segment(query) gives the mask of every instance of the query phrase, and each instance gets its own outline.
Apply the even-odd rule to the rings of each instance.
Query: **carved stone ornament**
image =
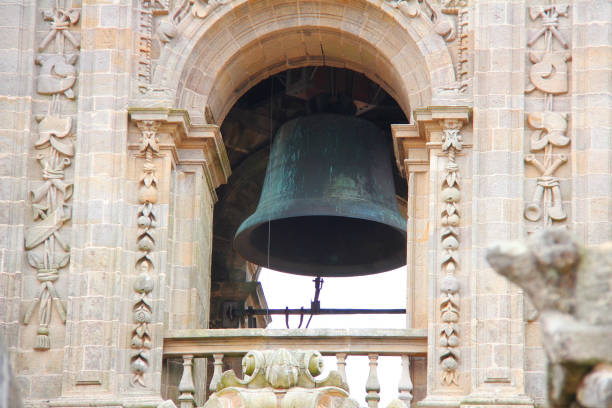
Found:
[[[37,93],[44,95],[64,94],[69,99],[74,99],[75,95],[72,89],[77,79],[77,71],[75,66],[78,56],[76,53],[69,56],[59,55],[41,56],[40,54],[36,59],[36,63],[42,66],[37,81]]]
[[[612,337],[612,259],[612,243],[606,243],[598,247],[588,250],[580,246],[564,227],[535,231],[525,242],[507,242],[494,245],[488,250],[487,259],[493,269],[521,287],[530,298],[540,313],[543,346],[548,357],[548,394],[551,407],[575,407],[600,408],[612,406],[612,349],[609,344]]]
[[[137,240],[137,247],[140,253],[136,262],[135,269],[138,274],[133,284],[135,299],[132,310],[135,327],[132,332],[131,346],[135,351],[131,358],[131,366],[133,374],[130,384],[145,387],[144,375],[150,364],[150,351],[152,347],[152,334],[149,327],[152,320],[153,308],[151,293],[154,288],[154,281],[152,276],[155,266],[150,253],[155,250],[156,241],[153,232],[157,225],[157,221],[154,205],[157,201],[159,196],[157,179],[153,159],[159,152],[157,133],[160,123],[156,121],[139,121],[137,124],[141,132],[139,151],[144,157],[143,171],[140,180],[138,195],[139,206],[137,216],[138,233]]]
[[[206,403],[205,408],[259,408],[263,407],[304,408],[332,407],[357,408],[358,404],[348,396],[348,387],[338,372],[333,371],[325,378],[320,380],[316,378],[322,372],[323,362],[321,354],[315,351],[309,351],[278,349],[279,350],[251,351],[246,354],[242,361],[244,379],[239,379],[232,370],[223,373],[214,393]]]
[[[462,120],[442,120],[443,133],[441,150],[447,154],[447,163],[441,188],[441,194],[443,202],[441,216],[441,242],[442,246],[441,271],[446,274],[441,283],[440,317],[442,324],[439,343],[443,351],[439,357],[442,370],[441,379],[443,384],[452,385],[458,385],[457,371],[459,358],[458,350],[459,340],[458,322],[460,317],[459,296],[459,283],[455,275],[457,269],[459,265],[458,259],[459,237],[458,227],[460,222],[459,202],[461,198],[459,168],[456,162],[456,154],[462,150],[462,137],[460,131],[463,125]]]
[[[429,0],[387,0],[385,1],[393,7],[398,9],[401,13],[410,18],[415,18],[420,16],[424,17],[433,24],[434,31],[439,35],[447,42],[455,41],[456,36],[456,32],[455,28],[451,22],[443,16],[441,11]]]
[[[59,270],[67,266],[70,260],[70,247],[67,240],[61,233],[62,226],[71,219],[71,208],[68,202],[72,196],[73,184],[65,181],[65,168],[69,167],[74,153],[74,146],[69,136],[72,128],[72,121],[70,117],[61,117],[54,115],[39,117],[38,138],[34,146],[42,152],[36,157],[42,168],[42,182],[32,189],[30,193],[33,223],[26,232],[25,241],[28,263],[37,270],[36,276],[41,285],[36,295],[27,308],[23,320],[24,324],[29,324],[37,305],[39,309],[38,326],[35,348],[45,350],[50,348],[49,327],[54,306],[64,324],[66,320],[66,309],[53,284],[59,277]]]
[[[455,82],[446,86],[437,88],[436,92],[441,95],[459,95],[467,92],[468,87],[469,65],[470,58],[468,52],[470,47],[468,29],[469,20],[468,15],[468,0],[443,0],[440,6],[430,0],[386,0],[387,4],[397,9],[404,15],[410,18],[422,17],[428,20],[433,26],[433,30],[448,43],[455,42],[448,47],[454,61]]]
[[[70,167],[75,151],[72,131],[73,125],[73,117],[61,115],[60,94],[71,100],[76,97],[73,89],[78,75],[75,65],[79,55],[75,53],[66,56],[64,49],[66,41],[78,50],[81,41],[68,30],[79,22],[80,9],[72,8],[62,8],[58,0],[55,8],[42,11],[43,20],[49,23],[49,30],[39,45],[38,52],[45,51],[51,42],[55,41],[56,54],[36,55],[35,63],[41,66],[37,79],[37,93],[50,96],[46,115],[35,115],[38,126],[37,139],[34,143],[35,149],[39,151],[36,157],[42,171],[42,180],[35,183],[30,189],[30,201],[32,212],[32,224],[26,229],[24,246],[27,251],[27,261],[36,271],[36,277],[40,286],[34,298],[27,307],[23,319],[23,324],[29,324],[38,305],[38,328],[34,349],[47,350],[52,346],[49,332],[54,308],[62,322],[66,323],[66,307],[54,285],[59,278],[60,270],[70,263],[70,247],[67,235],[62,230],[72,217],[70,201],[73,193],[73,183],[66,181],[66,169]]]
[[[169,13],[168,17],[161,20],[157,27],[156,32],[160,41],[165,44],[171,42],[178,34],[178,25],[191,13],[195,18],[204,19],[210,15],[215,10],[219,7],[230,2],[232,0],[177,0],[174,9]]]
[[[530,153],[524,156],[525,163],[534,167],[539,172],[534,190],[524,209],[524,218],[538,227],[550,226],[555,222],[561,222],[567,219],[567,214],[563,206],[563,199],[559,179],[556,174],[557,170],[568,162],[568,154],[558,153],[554,149],[566,147],[570,144],[570,139],[567,135],[569,114],[554,111],[554,96],[568,92],[568,63],[570,57],[569,53],[555,51],[555,39],[565,50],[569,45],[558,28],[560,16],[567,17],[569,9],[567,5],[551,5],[547,6],[533,6],[529,8],[530,18],[534,21],[542,21],[542,26],[527,43],[530,48],[529,57],[532,64],[529,70],[529,83],[526,88],[527,94],[538,90],[544,94],[544,105],[542,110],[528,113],[527,124],[533,131],[528,142]],[[544,49],[536,50],[532,48],[541,38],[544,43]]]
[[[193,5],[192,12],[195,17],[202,19],[206,18],[209,15],[219,7],[223,5],[227,4],[233,0],[189,0]]]
[[[170,41],[178,32],[174,22],[172,20],[164,19],[155,27],[155,17],[169,15],[167,1],[163,0],[140,0],[140,6],[138,12],[138,24],[135,47],[136,51],[136,74],[138,81],[138,89],[142,91],[141,85],[145,88],[151,84],[153,73],[153,46],[154,28],[156,28],[157,36],[161,42],[166,43]]]
[[[75,37],[69,30],[70,26],[76,25],[78,23],[80,16],[80,9],[73,8],[69,9],[55,8],[51,10],[42,10],[43,20],[50,22],[50,29],[39,45],[38,50],[40,52],[44,51],[54,38],[58,44],[58,50],[60,54],[63,53],[63,45],[64,39],[71,43],[73,47],[78,49],[80,46],[80,40]]]

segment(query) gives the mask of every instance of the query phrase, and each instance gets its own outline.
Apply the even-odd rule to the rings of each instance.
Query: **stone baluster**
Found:
[[[368,354],[369,362],[370,367],[368,377],[366,384],[366,395],[365,399],[369,408],[378,408],[378,404],[380,400],[380,384],[378,378],[377,372],[378,362],[378,354]]]
[[[208,389],[212,392],[216,392],[219,383],[221,379],[223,366],[223,360],[224,354],[213,354],[214,362],[214,369],[212,378]]]
[[[183,356],[183,372],[178,388],[180,395],[178,399],[179,401],[179,408],[195,408],[195,401],[194,397],[195,389],[192,372],[192,365],[193,355],[189,354]]]
[[[411,379],[410,368],[410,357],[407,355],[401,355],[402,363],[402,369],[400,378],[398,386],[398,399],[402,401],[407,408],[411,408],[411,402],[413,398],[412,392],[413,390],[413,384]]]
[[[341,377],[343,381],[343,382],[348,384],[346,373],[346,361],[347,353],[338,353],[336,354],[337,366],[337,370]]]

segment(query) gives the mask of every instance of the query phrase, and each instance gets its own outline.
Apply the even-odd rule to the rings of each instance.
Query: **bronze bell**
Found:
[[[253,263],[279,271],[301,275],[331,277],[367,275],[391,270],[406,264],[406,221],[398,211],[392,175],[390,146],[383,134],[373,123],[354,117],[331,114],[318,114],[294,119],[282,125],[274,139],[261,195],[256,211],[240,225],[234,239],[234,247],[243,257]]]

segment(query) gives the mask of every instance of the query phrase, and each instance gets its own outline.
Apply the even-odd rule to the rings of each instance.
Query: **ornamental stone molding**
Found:
[[[470,45],[469,9],[467,0],[446,0],[440,3],[427,0],[385,0],[388,4],[399,10],[401,14],[409,18],[424,18],[433,25],[433,30],[449,44],[449,50],[454,61],[456,81],[454,84],[436,89],[439,94],[446,95],[460,95],[469,92],[471,71],[470,62],[472,58],[469,51]]]
[[[158,221],[155,206],[159,198],[158,186],[159,182],[156,175],[156,170],[153,160],[160,152],[159,143],[157,132],[161,123],[153,120],[143,120],[136,123],[141,133],[141,140],[138,152],[144,156],[144,162],[138,190],[138,201],[141,205],[138,209],[137,219],[138,229],[137,245],[140,252],[135,267],[139,273],[134,283],[133,288],[136,293],[133,309],[134,322],[136,326],[132,333],[131,347],[136,350],[131,359],[131,365],[134,375],[130,384],[145,387],[143,375],[149,366],[149,356],[152,344],[151,340],[152,334],[148,327],[152,320],[153,304],[150,294],[154,290],[155,283],[151,276],[154,272],[155,264],[150,253],[155,250],[156,239],[154,233]]]
[[[401,13],[399,3],[358,0],[344,4],[347,15],[371,10],[373,29],[367,36],[355,25],[356,21],[347,17],[345,25],[339,22],[333,5],[317,0],[304,0],[279,6],[258,1],[233,0],[195,1],[177,1],[163,22],[155,26],[156,30],[171,33],[172,40],[166,41],[169,37],[161,33],[158,56],[152,59],[152,76],[150,81],[140,83],[138,91],[131,93],[132,106],[151,106],[174,105],[188,110],[194,123],[206,123],[204,112],[194,106],[205,106],[218,123],[222,122],[237,96],[267,77],[284,70],[287,65],[295,68],[311,65],[322,65],[324,60],[335,66],[341,64],[369,76],[381,76],[380,83],[407,112],[416,107],[429,105],[437,98],[449,99],[462,98],[471,68],[470,38],[469,7],[462,2],[448,2],[441,8],[432,1],[418,6],[425,8],[420,17],[411,18]],[[316,44],[318,53],[299,51],[304,47],[294,47],[290,50],[284,50],[285,42],[281,42],[274,53],[265,53],[257,49],[277,37],[298,36],[310,41],[300,33],[314,30],[335,37],[327,48]],[[363,58],[379,55],[385,62],[385,69],[374,72],[370,63]],[[339,52],[345,48],[364,47],[363,57]],[[259,23],[251,26],[240,20],[242,14]],[[313,27],[306,24],[312,12],[319,22]],[[213,34],[219,30],[224,32],[227,27],[233,27],[231,36]],[[204,71],[210,79],[206,81],[195,80]],[[203,9],[203,19],[193,15],[198,7]],[[448,44],[444,40],[452,31],[454,40]],[[445,27],[442,37],[433,27]],[[273,7],[278,12],[271,14],[266,12],[266,7]],[[220,77],[231,78],[232,86]],[[461,73],[454,72],[457,66],[462,66]],[[450,22],[455,18],[463,19],[458,23]],[[393,34],[387,35],[378,30],[383,29]],[[153,42],[158,41],[158,36],[153,35]],[[238,43],[229,37],[239,38]],[[256,43],[250,41],[259,38]]]

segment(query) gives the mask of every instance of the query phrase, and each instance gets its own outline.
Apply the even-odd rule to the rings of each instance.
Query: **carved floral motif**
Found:
[[[568,162],[568,155],[554,152],[554,148],[561,148],[569,145],[570,139],[567,135],[569,114],[554,111],[554,96],[568,92],[568,63],[570,56],[567,52],[554,50],[555,39],[565,50],[570,46],[558,28],[560,17],[568,17],[569,5],[548,5],[529,7],[529,15],[532,21],[541,21],[542,27],[535,32],[528,41],[528,46],[532,48],[541,38],[544,42],[544,50],[530,50],[529,57],[532,64],[529,70],[529,83],[526,88],[527,94],[537,90],[544,93],[544,106],[542,111],[530,112],[527,116],[527,124],[533,130],[529,140],[530,154],[525,155],[524,162],[536,168],[539,174],[534,191],[524,210],[524,215],[527,220],[540,226],[550,226],[554,222],[560,222],[567,219],[567,214],[564,209],[560,181],[556,174],[557,170]]]
[[[150,364],[150,354],[152,334],[149,327],[152,320],[153,306],[151,296],[154,286],[152,275],[155,265],[150,255],[155,249],[156,240],[153,231],[157,225],[157,221],[154,205],[157,201],[159,196],[157,179],[153,159],[159,152],[157,133],[160,123],[156,121],[141,121],[137,123],[141,133],[139,151],[144,157],[143,171],[139,181],[138,200],[140,204],[137,215],[138,234],[137,241],[137,246],[140,253],[136,262],[135,267],[138,274],[133,285],[135,300],[132,310],[135,327],[132,332],[131,347],[136,350],[131,359],[131,366],[133,374],[131,384],[145,387],[144,375]]]
[[[443,350],[440,356],[440,363],[442,368],[441,379],[442,383],[449,385],[453,384],[458,385],[457,371],[459,358],[457,348],[459,344],[459,337],[458,324],[460,316],[459,295],[459,282],[455,275],[459,264],[457,251],[459,247],[459,233],[458,228],[460,221],[459,202],[461,198],[459,170],[456,160],[456,154],[462,150],[462,137],[460,131],[463,124],[458,120],[443,120],[442,151],[447,154],[448,160],[442,186],[443,209],[441,213],[441,237],[442,247],[441,270],[446,274],[441,283],[440,317],[442,324],[439,343]]]

